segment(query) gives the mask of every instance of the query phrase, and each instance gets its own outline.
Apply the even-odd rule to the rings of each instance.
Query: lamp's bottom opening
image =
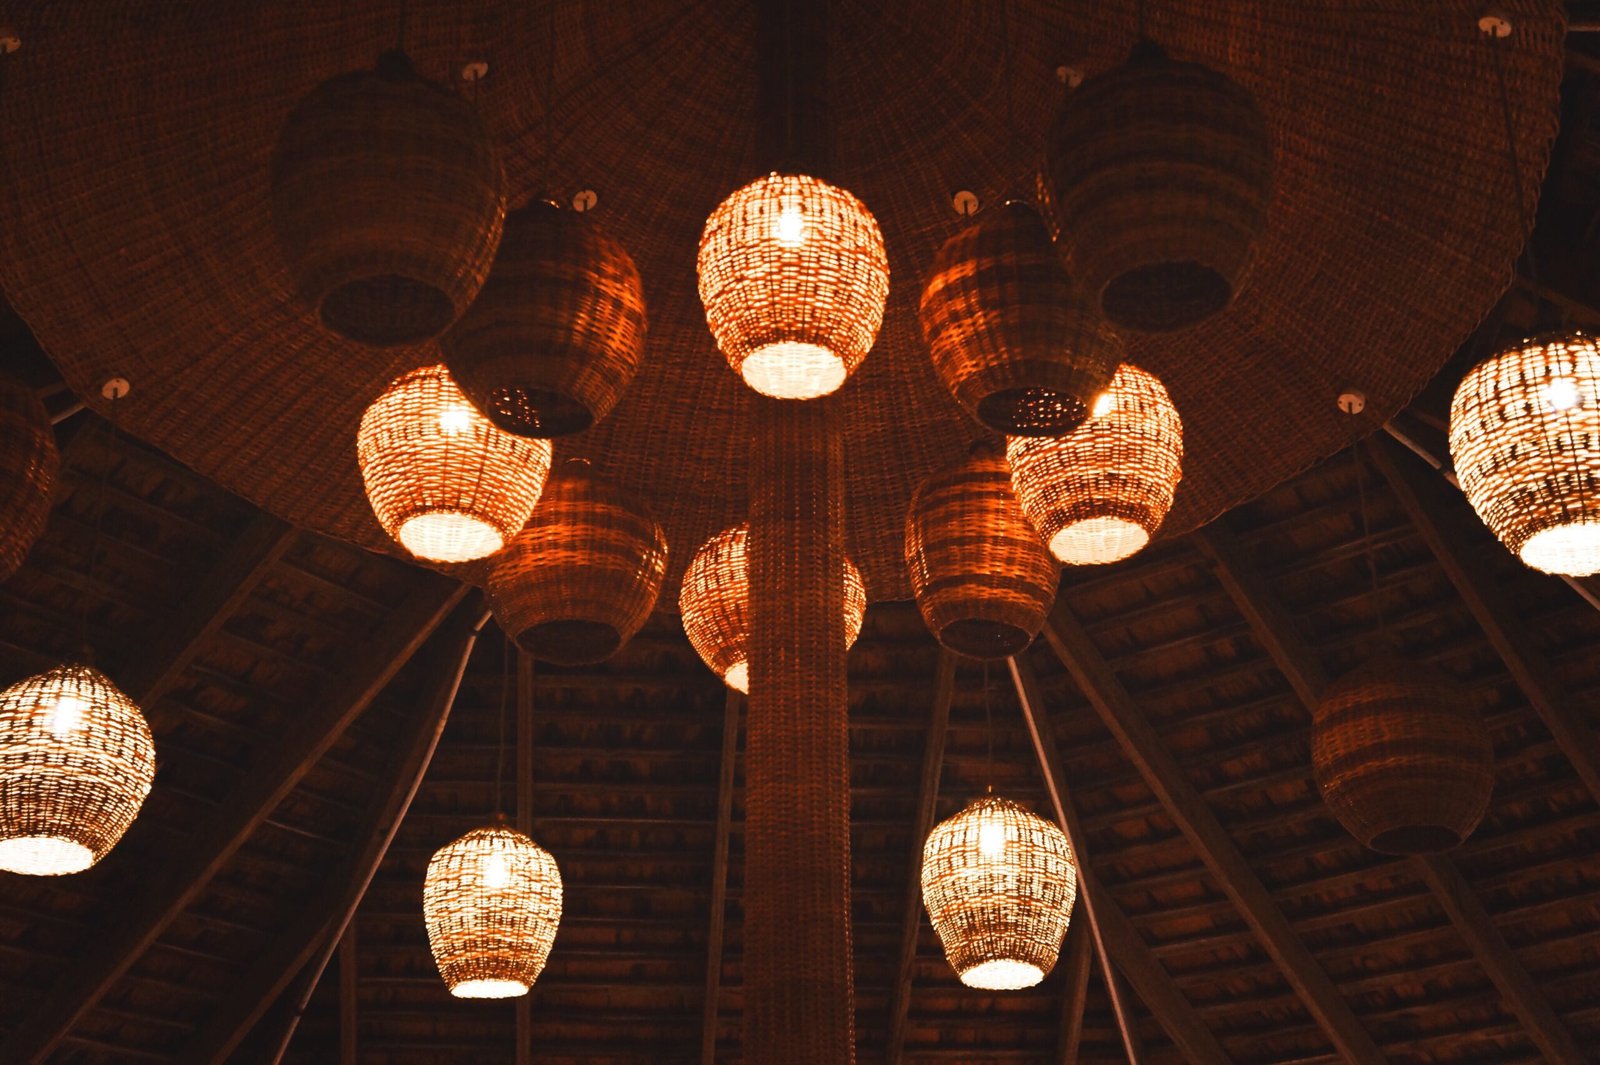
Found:
[[[980,659],[992,659],[1009,657],[1025,650],[1032,641],[1033,634],[1020,627],[1002,622],[978,618],[966,618],[946,624],[938,633],[938,640],[946,648],[959,654]]]
[[[981,963],[961,973],[959,978],[966,986],[986,990],[1016,990],[1031,987],[1039,983],[1045,975],[1040,967],[1031,963],[1010,959],[997,959]]]
[[[1575,522],[1546,528],[1534,534],[1523,544],[1519,556],[1526,565],[1544,572],[1572,576],[1588,576],[1600,571],[1600,522]]]
[[[516,997],[526,994],[530,985],[520,981],[507,979],[478,979],[464,981],[453,986],[450,990],[454,997],[469,999],[500,999]]]
[[[740,660],[729,667],[724,674],[724,681],[728,686],[741,693],[748,694],[749,677],[748,670],[748,661]]]
[[[740,373],[749,387],[767,396],[782,399],[807,399],[820,397],[836,391],[845,381],[847,372],[844,362],[828,348],[815,344],[799,342],[782,342],[767,345],[750,354],[740,366]]]
[[[519,383],[493,388],[488,391],[486,403],[478,405],[481,411],[496,427],[515,435],[547,439],[581,432],[593,425],[596,417],[589,407],[579,399],[558,391]]]
[[[0,870],[27,875],[47,876],[72,874],[88,869],[95,863],[95,855],[91,849],[73,840],[57,836],[28,836],[0,840]]]
[[[332,331],[364,344],[381,347],[418,343],[436,337],[448,327],[455,318],[455,308],[449,296],[437,286],[404,275],[388,274],[351,280],[332,289],[322,299],[319,309],[321,320]]]
[[[1149,543],[1150,535],[1141,525],[1123,518],[1111,517],[1097,517],[1071,524],[1055,533],[1050,539],[1049,549],[1058,560],[1069,565],[1103,564],[1118,561],[1136,553]]]
[[[1462,842],[1463,838],[1456,830],[1440,825],[1414,825],[1394,828],[1380,833],[1372,839],[1369,845],[1373,850],[1386,854],[1405,855],[1439,854],[1454,849]]]
[[[529,626],[515,636],[515,643],[534,657],[561,665],[584,665],[600,663],[615,652],[623,642],[622,634],[613,626],[607,623],[580,619],[558,619]]]
[[[1107,320],[1122,328],[1149,333],[1169,332],[1192,326],[1225,308],[1232,298],[1232,285],[1221,273],[1206,264],[1191,260],[1147,263],[1110,280],[1101,293],[1101,310]]]
[[[416,557],[432,561],[459,563],[487,557],[504,547],[504,540],[498,528],[483,520],[460,512],[435,512],[417,515],[404,521],[397,530],[396,537],[405,548]]]

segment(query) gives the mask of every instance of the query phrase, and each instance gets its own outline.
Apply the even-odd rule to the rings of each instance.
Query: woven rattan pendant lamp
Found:
[[[680,588],[679,605],[685,633],[703,661],[733,689],[748,694],[749,594],[748,523],[740,523],[712,537],[700,548],[686,571]],[[852,646],[860,633],[867,604],[866,591],[858,569],[846,558],[844,573],[844,632],[847,648]]]
[[[0,582],[10,578],[21,566],[27,554],[46,526],[60,461],[53,429],[43,404],[32,388],[8,374],[0,374]]]
[[[472,406],[441,364],[416,369],[395,380],[364,412],[357,437],[357,453],[367,497],[379,522],[391,536],[417,558],[439,562],[464,562],[494,554],[526,523],[542,491],[550,469],[552,449],[548,441],[523,438],[500,431]]]

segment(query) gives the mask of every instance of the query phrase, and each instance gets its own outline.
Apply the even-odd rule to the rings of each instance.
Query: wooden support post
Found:
[[[338,947],[339,979],[339,1007],[340,1065],[359,1065],[358,1000],[359,979],[358,962],[358,935],[356,922],[351,921],[346,927]]]
[[[715,1064],[720,1000],[731,828],[739,731],[745,696],[730,688],[726,693],[720,762],[717,818],[713,858],[712,886],[707,941],[707,955],[702,1017],[701,1065]]]
[[[1267,890],[1136,703],[1129,696],[1064,601],[1059,600],[1045,629],[1045,638],[1175,824],[1179,827],[1271,956],[1319,1026],[1346,1061],[1374,1065],[1387,1060],[1278,907]]]
[[[465,586],[431,575],[420,577],[417,589],[367,640],[322,704],[301,717],[281,744],[267,750],[197,836],[172,846],[166,855],[150,855],[141,870],[158,870],[107,923],[101,933],[88,937],[75,962],[0,1046],[0,1060],[19,1065],[40,1065],[74,1024],[90,1011],[222,869],[253,832],[323,756],[470,590]]]
[[[1058,1058],[1060,1065],[1076,1065],[1079,1057],[1087,1000],[1087,992],[1093,958],[1092,932],[1081,922],[1070,929],[1065,947],[1065,969],[1063,976],[1062,1028]]]
[[[531,655],[519,650],[517,654],[516,679],[516,809],[514,823],[518,830],[531,836],[533,825],[534,779],[533,763],[534,711],[534,661]],[[516,1065],[532,1065],[532,1037],[531,994],[524,994],[514,1001],[514,1047],[513,1060]],[[508,654],[511,644],[507,641]]]
[[[917,946],[922,923],[921,874],[923,846],[934,824],[940,779],[942,774],[949,716],[954,690],[955,658],[951,652],[941,649],[936,677],[930,724],[925,742],[905,893],[900,952],[896,981],[892,989],[885,1059],[888,1065],[900,1065],[903,1054]]]

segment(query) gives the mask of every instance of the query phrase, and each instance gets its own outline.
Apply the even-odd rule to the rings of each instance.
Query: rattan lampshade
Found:
[[[733,192],[711,213],[702,232],[698,255],[699,290],[710,330],[733,369],[757,392],[783,399],[813,399],[837,390],[870,351],[882,323],[889,285],[889,267],[879,226],[868,208],[850,192],[806,175],[772,173]]]
[[[1124,65],[1085,82],[1066,101],[1047,135],[1044,177],[1050,208],[1073,273],[1113,325],[1146,333],[1186,329],[1225,307],[1241,284],[1266,220],[1272,189],[1273,154],[1264,116],[1250,93],[1223,74],[1200,64],[1174,60],[1153,44],[1141,42]]]
[[[1075,863],[1066,835],[1056,826],[1008,799],[990,796],[974,801],[957,814],[935,826],[924,845],[921,878],[923,902],[952,967],[966,986],[991,990],[1022,989],[1039,983],[1054,967],[1078,890]]]
[[[440,340],[445,362],[464,393],[500,429],[521,435],[550,438],[580,432],[607,415],[637,371],[645,348],[646,316],[640,275],[627,251],[584,213],[539,201],[508,216],[504,236],[487,282],[463,316]]]
[[[1063,563],[1075,565],[1109,563],[1131,556],[1147,544],[1172,505],[1182,472],[1182,422],[1165,388],[1156,377],[1130,364],[1122,365],[1096,406],[1091,419],[1074,432],[1055,438],[1008,437],[1007,451],[1014,485],[1024,513],[1044,537],[1052,554]]]
[[[528,653],[558,664],[588,664],[605,660],[641,627],[656,603],[665,574],[668,547],[661,526],[647,507],[625,494],[579,459],[565,463],[553,476],[529,523],[496,559],[487,581],[491,603],[500,626]]]
[[[1351,834],[1371,849],[1392,854],[1436,853],[1453,848],[1471,834],[1486,812],[1494,782],[1493,747],[1486,727],[1460,687],[1440,672],[1386,654],[1366,663],[1335,682],[1317,706],[1313,716],[1312,752],[1315,775],[1326,805]]]
[[[0,869],[32,875],[57,875],[79,872],[97,863],[113,848],[133,822],[150,791],[156,767],[153,738],[141,710],[103,674],[88,665],[71,664],[32,676],[0,692]]]
[[[505,209],[504,179],[491,136],[475,109],[463,99],[420,77],[406,56],[393,51],[380,57],[376,70],[344,74],[320,84],[295,107],[281,130],[272,162],[272,223],[297,294],[331,331],[374,347],[413,344],[438,336],[471,302],[487,275],[501,235]]]
[[[1577,576],[1600,572],[1600,351],[1593,337],[1570,331],[1525,341],[1484,360],[1467,373],[1453,397],[1449,427],[1450,449],[1461,488],[1477,512],[1502,543],[1529,566],[1547,572]]]
[[[526,523],[538,500],[550,470],[552,451],[549,441],[519,437],[500,431],[478,412],[455,385],[442,364],[415,369],[395,380],[365,411],[358,433],[357,452],[366,494],[379,521],[391,537],[420,559],[442,562],[464,562],[494,554]]]
[[[557,933],[563,906],[562,878],[555,859],[525,834],[503,825],[478,828],[439,849],[430,860],[424,884],[423,907],[430,947],[441,975],[452,995],[459,998],[494,999],[525,995],[544,968]]]
[[[920,320],[938,374],[957,399],[979,421],[1001,433],[1034,436],[1059,435],[1070,431],[1087,418],[1095,398],[1107,387],[1124,354],[1121,341],[1069,277],[1035,208],[1015,202],[988,211],[942,246],[920,300]]]
[[[685,633],[703,661],[733,689],[748,694],[749,592],[748,523],[740,523],[712,537],[700,548],[686,571],[680,588],[679,605]],[[846,649],[853,645],[861,631],[867,602],[865,587],[857,568],[846,558],[843,593]]]
[[[925,622],[942,645],[955,652],[977,658],[1003,658],[1023,651],[1038,633],[1055,598],[1060,567],[1022,511],[1012,484],[1008,462],[996,449],[981,445],[963,462],[929,476],[915,492],[907,518],[906,555],[912,587]]]
[[[0,374],[0,582],[14,574],[45,527],[51,507],[51,498],[59,468],[59,456],[53,430],[42,402],[31,388],[7,374]]]

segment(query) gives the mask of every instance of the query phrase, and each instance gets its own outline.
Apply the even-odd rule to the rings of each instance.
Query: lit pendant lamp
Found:
[[[36,392],[9,374],[0,374],[0,582],[10,578],[21,566],[27,554],[46,526],[60,462],[53,429],[46,411]]]
[[[0,692],[0,870],[32,875],[59,875],[79,872],[102,860],[133,823],[151,789],[155,770],[154,740],[142,712],[103,674],[88,665],[68,664],[28,678]]]
[[[1031,206],[1014,202],[979,214],[977,221],[946,242],[938,254],[920,302],[920,321],[938,375],[961,404],[982,423],[1001,433],[1045,437],[1067,433],[1085,421],[1097,396],[1106,389],[1124,355],[1121,341],[1064,270],[1043,221]]]
[[[409,58],[397,51],[381,55],[375,70],[338,75],[315,88],[289,113],[272,158],[271,199],[273,226],[298,297],[334,332],[365,345],[383,346],[416,344],[437,337],[470,303],[487,276],[500,239],[505,210],[504,178],[490,133],[471,103],[418,75]]]
[[[732,193],[706,220],[698,252],[699,291],[710,330],[733,369],[757,392],[780,399],[810,399],[838,390],[871,349],[882,321],[889,287],[889,267],[879,226],[867,207],[848,191],[807,175],[771,173]]]
[[[381,526],[417,558],[437,562],[466,562],[496,553],[527,521],[541,493],[551,466],[552,448],[548,441],[519,437],[500,431],[478,412],[456,386],[442,364],[415,369],[398,378],[365,410],[358,433],[357,453],[367,497]]]
[[[556,860],[526,835],[502,824],[476,829],[439,849],[430,860],[424,883],[423,909],[430,946],[441,976],[455,998],[498,999],[525,995],[543,970],[555,938],[562,913],[563,886]]]
[[[1077,874],[1070,846],[1061,828],[1009,800],[987,795],[934,827],[924,846],[921,879],[923,901],[949,962],[965,985],[986,990],[1015,990],[1037,985],[1056,963],[1077,893]]]
[[[748,523],[742,523],[721,532],[702,545],[686,571],[680,589],[679,604],[684,630],[701,659],[732,688],[748,694],[749,596]],[[846,558],[843,593],[846,649],[853,645],[861,631],[867,602],[864,584],[857,568]]]
[[[539,201],[509,215],[490,277],[470,308],[440,340],[444,360],[461,389],[485,416],[503,431],[548,439],[582,431],[607,415],[638,370],[645,347],[646,315],[640,276],[628,252],[582,212]]]
[[[1564,332],[1522,342],[1488,358],[1469,371],[1454,395],[1450,411],[1449,446],[1460,486],[1477,513],[1498,539],[1530,568],[1577,577],[1600,572],[1600,349],[1593,338],[1578,332]]]
[[[1182,426],[1179,414],[1164,386],[1155,376],[1126,363],[1117,372],[1109,388],[1097,401],[1090,420],[1069,435],[1051,438],[1008,437],[1007,451],[1014,485],[1023,510],[1057,559],[1069,565],[1103,564],[1129,557],[1143,548],[1162,523],[1173,502],[1181,476]]]

